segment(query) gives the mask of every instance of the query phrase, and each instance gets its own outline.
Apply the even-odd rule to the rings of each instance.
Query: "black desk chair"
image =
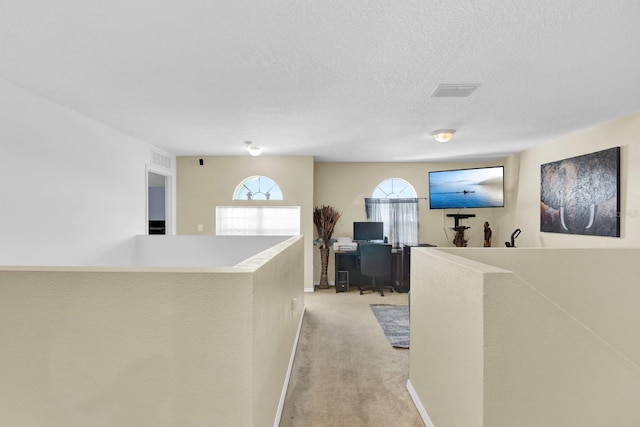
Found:
[[[392,285],[376,286],[376,277],[391,277],[392,251],[392,246],[389,244],[360,244],[358,248],[360,255],[360,271],[362,275],[371,277],[371,285],[370,289],[375,292],[379,291],[381,296],[384,296],[383,288],[389,288],[393,293],[393,289]],[[364,290],[369,288],[359,286],[361,296]]]

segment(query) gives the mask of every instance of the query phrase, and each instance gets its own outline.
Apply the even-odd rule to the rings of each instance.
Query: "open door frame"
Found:
[[[145,182],[146,186],[145,191],[145,224],[146,234],[148,234],[149,214],[149,193],[150,183],[149,174],[151,173],[163,176],[165,180],[165,235],[172,235],[176,233],[176,227],[175,214],[176,210],[175,195],[175,175],[172,171],[147,164],[145,176]]]

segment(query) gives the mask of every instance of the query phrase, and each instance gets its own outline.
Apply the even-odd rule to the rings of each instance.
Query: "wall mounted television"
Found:
[[[353,240],[363,242],[370,241],[383,240],[383,222],[353,222]]]
[[[430,209],[492,208],[504,207],[504,167],[500,166],[490,167],[434,171],[429,171],[429,201]]]

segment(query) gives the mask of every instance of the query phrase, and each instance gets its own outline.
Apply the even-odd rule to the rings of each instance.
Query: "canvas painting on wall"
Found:
[[[620,233],[620,183],[620,146],[609,149],[541,165],[540,231],[573,234],[619,237]]]

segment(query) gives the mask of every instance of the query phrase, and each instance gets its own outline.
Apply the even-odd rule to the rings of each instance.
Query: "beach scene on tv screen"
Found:
[[[491,168],[469,169],[429,172],[430,205],[431,209],[464,208],[504,207],[503,182],[503,167]]]

